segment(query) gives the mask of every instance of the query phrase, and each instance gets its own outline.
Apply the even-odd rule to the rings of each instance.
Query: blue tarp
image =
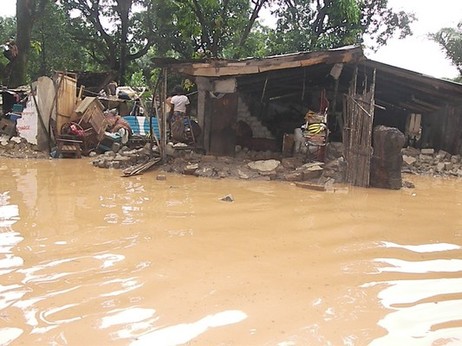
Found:
[[[131,128],[134,135],[139,135],[148,137],[150,133],[149,119],[151,119],[153,131],[156,137],[160,139],[160,133],[158,121],[158,118],[156,117],[134,116],[129,115],[127,116],[123,116],[123,119],[127,121]]]

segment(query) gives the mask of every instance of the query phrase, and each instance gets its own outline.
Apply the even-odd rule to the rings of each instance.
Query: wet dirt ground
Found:
[[[9,345],[302,345],[462,345],[462,180],[405,176],[417,187],[398,191],[342,187],[326,192],[306,190],[287,182],[221,180],[166,174],[167,180],[157,180],[155,171],[132,177],[120,177],[120,171],[94,168],[88,160],[13,160],[1,158],[0,163],[0,345]],[[232,203],[220,200],[225,195],[233,195]]]

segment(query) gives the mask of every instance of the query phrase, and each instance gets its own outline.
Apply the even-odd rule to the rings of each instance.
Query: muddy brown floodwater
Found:
[[[166,181],[156,180],[156,171],[126,178],[120,177],[120,171],[94,168],[87,160],[51,160],[35,161],[0,159],[0,345],[267,345],[462,345],[462,180],[405,176],[417,187],[398,191],[341,187],[328,192],[310,191],[285,182],[219,180],[167,174]],[[222,197],[231,194],[234,202],[221,201]]]

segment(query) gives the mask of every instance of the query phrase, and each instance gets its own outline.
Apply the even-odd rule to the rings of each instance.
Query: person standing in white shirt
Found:
[[[168,119],[168,123],[170,130],[170,136],[175,140],[181,141],[184,140],[185,120],[188,120],[187,115],[188,117],[190,103],[189,98],[185,94],[184,90],[181,85],[176,85],[173,89],[171,98],[167,99],[167,101],[171,107],[170,112]]]
[[[186,116],[189,109],[190,102],[188,97],[186,96],[183,88],[179,85],[178,85],[174,87],[172,94],[173,95],[170,99],[170,103],[172,108],[171,111],[173,118]]]

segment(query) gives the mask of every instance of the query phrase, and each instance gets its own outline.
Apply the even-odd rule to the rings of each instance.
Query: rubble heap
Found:
[[[151,156],[151,150],[150,143],[147,143],[144,147],[137,149],[131,149],[126,146],[113,145],[111,150],[107,151],[102,154],[98,155],[94,152],[90,153],[90,157],[92,157],[92,164],[97,167],[102,168],[127,169],[127,168],[147,161]]]
[[[167,146],[168,160],[158,168],[162,171],[212,178],[228,178],[262,180],[309,181],[320,183],[332,182],[341,183],[344,176],[346,164],[341,154],[342,150],[341,145],[329,145],[326,155],[326,163],[318,162],[307,162],[303,156],[283,157],[281,153],[267,152],[256,152],[244,150],[239,151],[234,157],[220,157],[209,155],[203,155],[192,150],[184,150]],[[410,147],[402,149],[403,159],[402,172],[412,174],[462,178],[462,164],[461,155],[451,155],[442,150],[436,152],[434,149],[417,149]],[[125,146],[115,147],[111,150],[99,155],[93,152],[90,155],[93,166],[101,168],[124,169],[145,162],[153,156],[158,155],[156,146],[152,152],[149,143],[139,149],[130,149]],[[4,138],[0,138],[0,157],[27,159],[49,159],[51,155],[47,152],[39,151],[36,145],[28,143],[25,139],[18,137],[13,137],[8,140]]]
[[[323,167],[323,163],[319,162],[304,163],[301,157],[293,157],[278,159],[273,159],[252,160],[247,158],[237,157],[220,157],[209,155],[203,155],[192,152],[184,152],[180,155],[171,159],[161,167],[163,171],[209,178],[229,178],[255,180],[274,180],[297,181],[310,181],[322,179]]]
[[[26,139],[19,137],[15,136],[10,138],[7,136],[2,136],[0,139],[0,157],[18,158],[25,159],[42,159],[49,158],[49,153],[47,152],[40,151],[36,145],[28,143]]]
[[[430,148],[424,149],[419,149],[408,147],[409,148],[402,148],[403,162],[402,172],[424,175],[439,176],[447,176],[462,177],[462,164],[461,155],[452,155],[442,150],[436,151]]]

